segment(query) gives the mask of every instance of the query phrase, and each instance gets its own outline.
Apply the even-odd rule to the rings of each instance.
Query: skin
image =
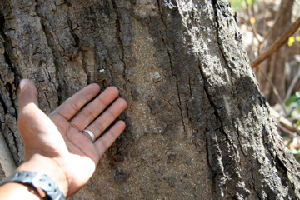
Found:
[[[96,168],[98,162],[102,155],[112,144],[125,128],[125,123],[121,121],[116,122],[107,132],[103,133],[122,112],[127,106],[126,100],[117,97],[118,93],[117,87],[109,87],[97,96],[100,91],[100,87],[96,84],[91,84],[81,90],[68,99],[58,107],[48,116],[38,108],[37,97],[37,90],[35,86],[31,81],[25,79],[20,84],[18,128],[23,141],[25,157],[25,161],[21,166],[17,168],[17,171],[30,171],[46,173],[58,186],[61,191],[68,197],[75,193],[85,184],[92,175]],[[41,199],[37,194],[31,193],[27,187],[18,183],[8,183],[0,187],[0,199]],[[87,133],[83,132],[84,128],[93,132],[97,140],[93,143],[91,138]],[[93,101],[90,100],[95,97]],[[111,102],[112,104],[108,107]],[[102,111],[107,108],[104,112]]]

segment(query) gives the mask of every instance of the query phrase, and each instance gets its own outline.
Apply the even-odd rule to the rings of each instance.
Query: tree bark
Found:
[[[121,0],[101,1],[67,0],[27,1],[5,0],[0,4],[1,46],[0,50],[1,83],[1,102],[0,109],[1,129],[15,163],[19,165],[22,160],[22,144],[16,127],[17,109],[17,85],[21,78],[29,78],[36,83],[39,93],[39,103],[42,110],[48,113],[72,94],[89,83],[96,82],[103,88],[112,85],[119,87],[121,96],[128,101],[128,109],[120,118],[126,121],[127,127],[123,134],[102,158],[94,175],[85,187],[70,199],[265,199],[296,199],[300,197],[300,166],[291,153],[284,146],[269,113],[266,103],[259,91],[257,83],[241,44],[241,35],[237,30],[231,9],[226,3],[207,0],[184,1],[166,0],[151,1],[147,0],[134,1]]]

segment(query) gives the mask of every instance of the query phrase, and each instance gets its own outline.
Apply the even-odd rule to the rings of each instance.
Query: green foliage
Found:
[[[297,101],[297,96],[295,95],[291,95],[293,96],[289,97],[285,103],[285,105],[286,107],[290,106],[293,102]]]
[[[285,103],[286,108],[287,107],[291,106],[292,103],[296,104],[295,105],[292,109],[291,113],[296,107],[298,113],[300,113],[300,91],[299,91],[295,93],[295,95],[290,96]],[[297,127],[300,123],[299,121],[300,121],[299,119],[297,122]]]
[[[289,148],[289,145],[288,147],[299,163],[300,161],[300,147],[298,146],[295,148]]]
[[[292,109],[290,114],[289,115],[296,109],[297,109],[297,113],[300,113],[300,90],[293,95],[289,97],[285,103],[286,108],[287,107],[292,106]],[[300,148],[299,143],[295,146],[296,145],[291,145],[296,138],[292,138],[286,145],[291,151],[298,161],[299,163],[300,161]],[[297,120],[296,125],[296,127],[300,126],[300,120]],[[287,141],[287,139],[283,138],[283,139]],[[293,104],[295,105],[292,105]]]
[[[300,124],[300,120],[298,120],[296,124],[297,128]],[[299,114],[299,109],[298,112]]]
[[[236,11],[242,11],[242,8],[243,10],[246,6],[246,1],[247,1],[248,5],[253,5],[251,4],[256,3],[256,0],[235,0],[230,0],[230,2],[232,6],[232,8]]]
[[[299,163],[300,161],[300,149],[293,149],[291,150],[293,154]]]
[[[300,149],[299,148],[297,149],[292,149],[291,152],[296,156],[298,154],[300,154]]]
[[[298,162],[300,162],[300,145],[299,147],[298,142],[296,145],[292,143],[297,142],[297,138],[295,138],[283,137],[283,140],[286,146],[292,153],[294,155]]]
[[[236,11],[241,11],[245,6],[245,1],[243,0],[231,0],[231,4],[233,9]]]
[[[247,2],[250,6],[251,4],[252,6],[253,0],[247,0]]]

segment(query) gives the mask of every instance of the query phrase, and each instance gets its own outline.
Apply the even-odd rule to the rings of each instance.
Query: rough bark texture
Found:
[[[288,76],[287,78],[286,60],[289,54],[289,49],[286,43],[285,45],[281,47],[278,51],[272,54],[258,69],[257,77],[260,84],[260,89],[262,93],[267,100],[271,105],[275,105],[276,103],[280,103],[277,96],[274,91],[274,87],[277,89],[279,98],[283,100],[286,98],[287,92],[289,86],[288,84],[290,81]],[[292,22],[292,16],[293,6],[294,0],[282,0],[280,6],[278,13],[280,14],[282,13],[276,24],[274,24],[271,35],[267,41],[267,48],[269,48],[277,39],[281,37],[284,32],[291,26]],[[296,65],[296,70],[298,67]]]
[[[17,85],[21,78],[29,78],[38,85],[40,108],[48,113],[68,97],[85,85],[95,82],[104,87],[114,85],[119,88],[121,96],[128,101],[128,108],[122,117],[128,125],[122,136],[103,157],[93,177],[83,189],[70,199],[265,199],[296,199],[300,197],[300,167],[292,155],[283,145],[271,118],[266,104],[259,91],[257,83],[241,45],[241,35],[236,29],[236,24],[227,3],[207,0],[182,1],[120,0],[105,1],[99,0],[42,0],[32,1],[5,0],[0,3],[1,41],[0,45],[1,87],[1,104],[0,108],[1,128],[14,161],[19,165],[22,160],[22,144],[16,127],[17,109]]]

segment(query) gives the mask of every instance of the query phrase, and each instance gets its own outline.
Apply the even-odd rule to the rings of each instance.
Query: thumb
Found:
[[[21,113],[24,108],[31,103],[34,103],[38,108],[37,95],[37,90],[34,84],[34,83],[27,79],[24,79],[20,82],[19,86],[21,93],[20,91],[19,100],[19,112]]]

